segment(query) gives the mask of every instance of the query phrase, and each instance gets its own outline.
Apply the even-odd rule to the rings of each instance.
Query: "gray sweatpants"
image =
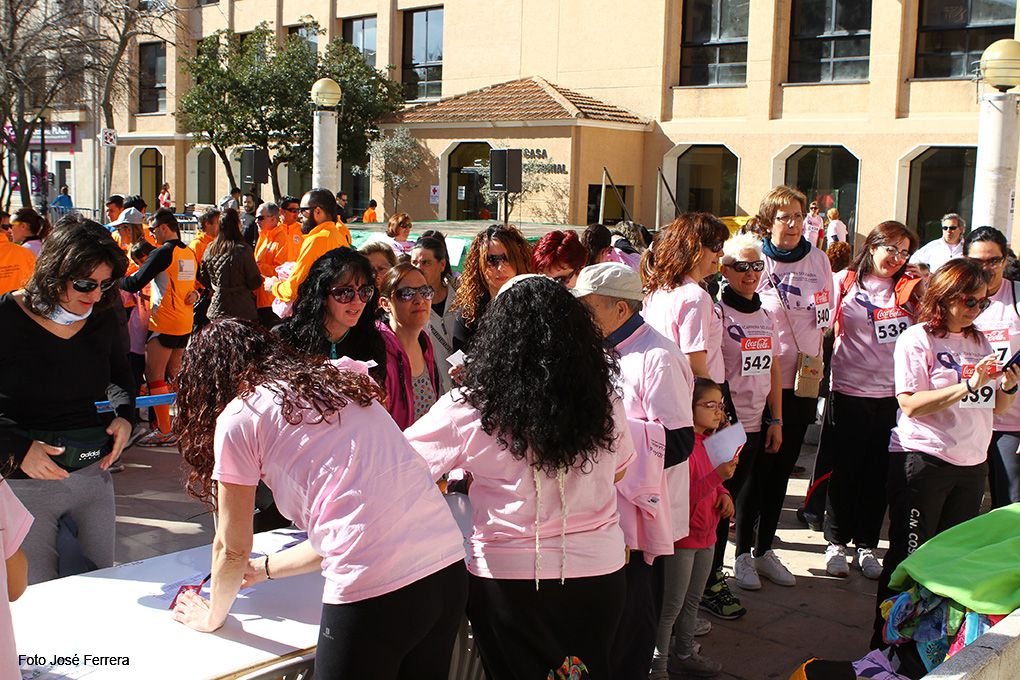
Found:
[[[101,470],[97,463],[71,473],[66,480],[7,479],[12,491],[34,517],[34,522],[21,547],[28,560],[28,573],[29,585],[54,579],[59,576],[57,543],[58,519],[68,514],[77,524],[79,541],[83,554],[100,568],[113,566],[116,529],[115,499],[112,478],[108,471]]]
[[[708,579],[711,573],[714,547],[697,549],[677,548],[674,555],[664,557],[665,577],[663,606],[661,611],[652,666],[653,670],[665,670],[669,651],[670,636],[675,633],[676,639],[675,653],[683,658],[694,651],[694,633],[699,605]]]

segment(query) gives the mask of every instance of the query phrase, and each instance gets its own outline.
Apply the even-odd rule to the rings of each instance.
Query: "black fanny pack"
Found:
[[[97,462],[112,451],[113,445],[113,438],[106,433],[106,428],[102,426],[58,431],[30,430],[25,433],[29,438],[43,442],[50,445],[64,447],[64,452],[60,455],[51,457],[53,461],[65,469],[74,470],[83,468]]]

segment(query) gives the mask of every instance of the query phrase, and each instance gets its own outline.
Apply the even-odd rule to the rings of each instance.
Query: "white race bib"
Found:
[[[1013,354],[1010,330],[1007,328],[984,330],[984,335],[991,345],[996,356],[996,360],[1001,364],[1005,364]]]
[[[194,281],[196,278],[196,261],[192,259],[182,258],[178,260],[178,264],[177,281]]]
[[[814,302],[816,317],[816,327],[820,329],[827,328],[831,323],[831,310],[828,291],[823,290],[814,293]]]
[[[994,409],[995,403],[996,381],[992,381],[983,385],[976,390],[976,394],[970,392],[960,401],[960,407],[966,409]],[[965,364],[962,368],[961,379],[966,380],[973,376],[975,372],[975,364]]]
[[[772,365],[772,337],[746,337],[740,339],[741,351],[741,376],[751,376],[769,373]]]
[[[911,324],[910,316],[900,308],[895,307],[891,308],[878,309],[873,312],[873,320],[877,343],[882,344],[895,343],[900,334],[908,328]]]

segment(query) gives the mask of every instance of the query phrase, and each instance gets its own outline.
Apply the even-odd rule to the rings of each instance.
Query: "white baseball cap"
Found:
[[[614,298],[641,301],[645,298],[640,277],[636,271],[629,266],[621,263],[611,262],[605,262],[584,267],[579,273],[574,287],[571,291],[575,297],[582,297],[592,294],[596,294]]]
[[[117,220],[111,223],[110,226],[118,226],[122,224],[142,225],[144,222],[144,214],[135,208],[127,208],[122,211]]]

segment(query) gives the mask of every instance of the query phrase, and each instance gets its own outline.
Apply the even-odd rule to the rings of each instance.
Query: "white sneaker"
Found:
[[[825,559],[826,571],[829,575],[837,577],[848,577],[849,571],[847,560],[846,547],[838,544],[830,543],[827,547],[825,553]]]
[[[704,636],[710,633],[712,629],[712,624],[709,620],[698,617],[696,620],[694,631],[694,636],[699,637]]]
[[[766,578],[779,586],[792,587],[797,583],[795,577],[781,561],[773,550],[768,550],[762,556],[754,558],[754,567],[759,575]]]
[[[744,553],[737,556],[734,563],[735,582],[741,589],[748,590],[757,590],[761,589],[761,582],[755,567],[754,561],[750,553]]]
[[[867,578],[873,580],[877,580],[881,575],[883,569],[881,564],[871,548],[859,548],[857,551],[857,563],[863,574]]]

